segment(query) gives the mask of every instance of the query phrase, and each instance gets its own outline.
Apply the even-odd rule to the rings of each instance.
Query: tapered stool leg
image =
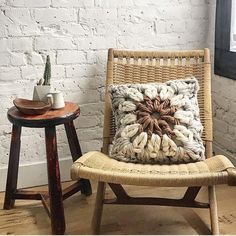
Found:
[[[48,182],[50,201],[50,213],[51,221],[52,233],[55,234],[64,234],[65,230],[65,221],[63,203],[62,192],[61,188],[60,173],[58,158],[57,149],[56,130],[54,126],[52,127],[45,127],[46,145],[47,162],[48,174]]]
[[[18,174],[19,162],[20,150],[20,146],[21,140],[20,142],[21,134],[21,126],[19,126],[13,125],[12,130],[11,140],[10,151],[8,168],[7,179],[5,197],[4,205],[4,209],[10,209],[15,206],[14,205],[15,201],[14,196],[14,194],[17,188],[17,182]]]
[[[77,160],[78,158],[82,156],[81,148],[79,142],[75,127],[73,121],[71,121],[66,123],[65,124],[65,128],[69,145],[73,161],[73,162]],[[82,179],[78,181],[81,181],[82,183],[81,193],[86,195],[87,196],[91,195],[92,193],[91,185],[89,180],[85,179]]]

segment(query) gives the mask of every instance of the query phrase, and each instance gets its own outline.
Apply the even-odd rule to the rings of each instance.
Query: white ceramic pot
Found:
[[[47,102],[47,93],[48,95],[51,91],[51,86],[47,85],[36,85],[38,86],[34,86],[33,99],[33,100],[38,101],[42,101]]]

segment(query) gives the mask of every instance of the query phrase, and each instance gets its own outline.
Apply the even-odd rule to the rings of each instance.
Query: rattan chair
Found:
[[[198,98],[200,109],[201,120],[204,126],[204,131],[202,137],[204,141],[206,149],[206,160],[201,162],[175,165],[148,165],[120,162],[111,158],[107,154],[116,130],[114,119],[111,108],[111,102],[108,94],[106,94],[105,101],[105,110],[103,140],[103,145],[102,152],[92,151],[85,154],[74,163],[71,169],[71,176],[73,180],[84,178],[98,181],[98,185],[96,203],[92,223],[93,233],[98,234],[100,228],[103,204],[123,204],[158,205],[198,208],[210,208],[211,229],[213,234],[219,234],[217,207],[215,191],[215,185],[221,184],[236,185],[236,171],[234,166],[225,156],[219,155],[212,157],[212,119],[211,96],[211,70],[209,50],[171,51],[134,51],[109,49],[108,56],[106,87],[111,84],[161,82],[193,75],[198,79],[200,87]],[[143,186],[178,187],[189,187],[181,199],[150,198],[130,197],[123,188],[121,184]],[[201,203],[194,200],[202,186],[208,186],[209,198],[209,203]],[[110,186],[116,196],[116,199],[105,199],[104,196],[106,182]]]

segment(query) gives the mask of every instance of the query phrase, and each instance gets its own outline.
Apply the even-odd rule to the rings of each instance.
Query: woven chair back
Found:
[[[198,101],[200,109],[200,116],[204,129],[202,137],[205,143],[208,142],[212,143],[212,119],[211,96],[211,73],[209,49],[200,50],[178,51],[134,51],[109,49],[108,53],[107,72],[106,87],[111,84],[141,83],[160,82],[164,82],[170,80],[182,79],[188,76],[195,76],[198,80],[200,87],[198,94]],[[112,141],[116,131],[116,127],[114,118],[112,114],[111,102],[106,88],[105,103],[104,130],[103,135],[103,152],[107,154],[109,145]],[[206,150],[206,154],[208,154],[212,151]],[[210,148],[208,144],[206,148]]]

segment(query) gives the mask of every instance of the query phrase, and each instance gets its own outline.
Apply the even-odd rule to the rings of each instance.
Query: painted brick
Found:
[[[70,10],[68,9],[63,9],[50,8],[45,9],[35,9],[34,12],[35,21],[45,25],[54,24],[59,24],[62,22],[72,22],[77,20],[77,16],[76,11],[75,9]]]
[[[80,105],[81,111],[81,115],[86,116],[97,115],[101,115],[104,111],[104,103],[98,102],[100,103],[95,103],[85,104]]]
[[[91,64],[93,65],[79,65],[67,66],[66,69],[66,76],[69,77],[78,77],[76,78],[83,77],[94,77],[97,73],[97,65],[95,64]]]
[[[6,0],[0,0],[0,6],[4,6],[6,4]]]
[[[186,22],[183,20],[177,20],[179,21],[173,20],[171,20],[166,23],[167,25],[166,24],[167,33],[174,32],[181,33],[185,32],[186,28]]]
[[[233,140],[231,136],[230,138],[230,135],[222,135],[222,133],[217,131],[215,131],[214,134],[214,138],[215,142],[219,144],[219,145],[224,147],[226,150],[232,153],[235,153],[236,152],[235,137]]]
[[[221,132],[223,134],[227,134],[229,130],[229,126],[223,121],[219,119],[215,118],[214,121],[213,125],[214,129],[215,130]]]
[[[123,22],[119,24],[119,29],[118,27],[119,33],[119,35],[130,35],[134,37],[138,36],[141,34],[150,35],[148,36],[155,35],[155,32],[158,31],[159,33],[164,31],[165,33],[165,27],[164,25],[164,30],[161,28],[163,27],[161,24],[162,21],[161,20],[159,25],[157,22],[153,22],[151,21],[149,22],[145,22],[137,24],[134,25],[132,22]],[[157,31],[157,26],[158,26],[158,30]]]
[[[103,128],[99,127],[95,127],[97,128],[85,129],[80,129],[79,128],[78,133],[80,140],[81,141],[88,141],[96,139],[101,140],[103,131]]]
[[[7,35],[7,26],[3,27],[5,26],[1,26],[0,29],[0,37],[6,37]]]
[[[21,69],[21,74],[23,79],[24,79],[30,80],[35,79],[33,80],[42,78],[44,70],[44,67],[42,66],[22,66]]]
[[[102,143],[102,141],[100,140],[92,140],[88,141],[84,141],[80,142],[83,154],[84,153],[85,153],[89,151],[94,150],[101,151]]]
[[[94,89],[94,90],[98,88],[100,85],[100,81],[97,79],[93,77],[91,78],[81,77],[83,78],[79,78],[79,87],[82,89]]]
[[[8,5],[15,7],[35,7],[39,8],[44,7],[49,7],[51,3],[51,1],[49,0],[31,1],[33,0],[8,0]]]
[[[232,124],[229,129],[229,132],[228,132],[230,136],[232,139],[233,140],[235,140],[236,134],[236,124]]]
[[[97,65],[101,63],[104,64],[106,64],[106,60],[108,52],[106,48],[105,50],[101,50],[97,51],[91,50],[87,51],[87,63],[89,63]]]
[[[198,5],[202,6],[200,5],[206,5],[207,1],[205,0],[197,0],[199,1],[194,0],[190,0],[192,5],[195,6],[200,6]]]
[[[81,116],[74,122],[76,123],[78,128],[84,128],[95,127],[99,125],[100,124],[100,120],[98,116]]]
[[[42,32],[41,32],[39,27],[37,25],[35,21],[35,23],[31,22],[31,24],[26,25],[22,25],[21,28],[23,37],[24,36],[37,36],[42,34]]]
[[[116,39],[113,37],[92,37],[90,38],[86,38],[77,40],[78,48],[82,50],[83,49],[105,49],[113,47],[113,48],[116,47]]]
[[[0,125],[0,136],[4,136],[7,137],[11,134],[12,126],[10,123],[7,125],[3,124],[5,125]]]
[[[65,77],[65,67],[61,65],[52,65],[51,68],[51,72],[52,70],[51,75],[52,73],[52,78],[63,77]]]
[[[31,23],[32,21],[32,19],[29,10],[26,8],[10,8],[5,10],[5,16],[8,18],[11,23],[15,24],[26,25]]]
[[[220,107],[226,111],[230,110],[229,109],[229,99],[225,97],[221,96],[220,95],[220,99],[214,99],[214,102],[217,107]]]
[[[193,19],[189,20],[187,20],[186,19],[185,28],[189,33],[202,32],[202,30],[205,31],[209,30],[208,29],[208,20],[206,19]]]
[[[146,1],[140,0],[135,0],[134,3],[135,6],[140,7],[145,7],[149,6],[150,7],[167,7],[180,5],[185,1],[185,4],[189,4],[189,0],[178,0],[165,1],[161,1],[145,0]]]
[[[83,8],[92,7],[94,6],[94,1],[92,0],[80,1],[82,0],[69,0],[71,1],[65,0],[52,0],[52,6],[55,7],[67,7],[65,8],[79,7]]]
[[[235,114],[230,112],[226,112],[224,116],[222,118],[225,122],[229,124],[229,130],[231,126],[236,123],[236,118]]]
[[[8,36],[14,37],[17,36],[19,37],[22,36],[22,32],[21,27],[22,26],[14,24],[10,24],[7,26],[8,30]]]
[[[24,53],[11,53],[10,57],[10,61],[11,65],[15,66],[19,66],[26,65],[26,59]]]
[[[7,108],[8,110],[12,105],[12,100],[19,96],[20,94],[24,93],[24,87],[19,86],[19,84],[15,83],[20,80],[21,80],[20,74],[20,70],[19,72],[18,69],[19,68],[13,67],[13,69],[6,71],[3,72],[4,75],[5,73],[5,79],[1,81],[1,72],[0,75],[1,86],[5,88],[3,89],[2,90],[0,94],[1,100],[2,105],[1,103],[0,107],[2,112],[5,113],[7,112]],[[4,122],[1,124],[8,124],[8,122]],[[23,97],[27,97],[25,93]],[[7,102],[6,100],[3,99],[6,98],[7,98]],[[4,118],[6,117],[7,119],[7,116],[3,116]],[[1,66],[0,69],[2,69]],[[15,68],[17,69],[15,70],[14,68]],[[16,73],[16,74],[13,73],[17,72]],[[1,108],[3,107],[4,109]],[[2,117],[0,120],[1,121]],[[10,93],[10,97],[9,95]]]
[[[159,10],[161,19],[171,20],[175,20],[190,19],[193,13],[192,12],[192,7],[191,7],[186,4],[184,5],[179,4],[177,6],[161,7]]]
[[[236,114],[236,102],[231,101],[229,107],[229,112]]]
[[[115,9],[99,9],[97,8],[91,9],[82,8],[79,12],[79,18],[82,22],[86,22],[93,21],[94,18],[96,21],[113,20],[117,18],[117,10]]]
[[[154,23],[154,31],[158,34],[166,33],[167,31],[167,22],[164,20],[156,20]]]
[[[132,0],[118,0],[120,1],[114,0],[95,0],[95,6],[103,8],[123,8],[132,7],[134,5],[134,1]]]
[[[7,39],[0,39],[0,52],[8,52],[11,48],[11,42]]]
[[[16,67],[0,67],[0,81],[13,81],[19,79],[21,77],[20,72],[20,68]]]
[[[75,23],[65,23],[67,24],[62,24],[62,30],[68,34],[75,36],[86,36],[91,35],[92,32],[90,27],[88,25]]]
[[[35,49],[38,50],[45,50],[62,49],[66,49],[70,48],[71,49],[75,49],[76,47],[74,43],[73,42],[71,37],[37,37],[35,41]]]
[[[1,26],[2,28],[5,24],[7,27],[8,24],[12,24],[12,20],[8,19],[10,18],[6,16],[6,10],[2,8],[1,7],[0,14],[0,18]]]
[[[21,38],[15,38],[11,39],[12,52],[13,51],[31,51],[32,49],[32,38],[25,37],[25,38],[23,37]]]
[[[40,54],[36,52],[29,52],[31,53],[27,53],[26,55],[28,62],[28,64],[33,65],[42,65],[44,63],[42,58],[41,54]]]
[[[160,19],[161,15],[159,8],[155,8],[143,7],[141,8],[130,8],[124,9],[122,8],[118,9],[118,15],[119,19],[123,19],[126,22],[138,23],[149,20],[153,21],[154,20]]]
[[[80,104],[98,103],[96,102],[100,101],[100,94],[98,90],[81,90],[79,93],[78,90],[75,92],[71,91],[71,89],[66,89],[68,90],[64,90],[64,93],[68,101],[74,101],[79,103]]]
[[[213,106],[214,116],[215,117],[219,119],[223,119],[221,118],[225,116],[225,111],[224,110],[220,108],[215,108],[217,107]]]
[[[70,64],[85,63],[86,61],[86,56],[84,52],[75,50],[65,50],[61,51],[58,51],[57,58],[57,64]]]
[[[222,96],[227,98],[236,102],[235,89],[235,81],[227,78],[224,78],[224,82],[226,82],[222,85],[225,87],[221,87],[220,92],[222,95]],[[223,79],[221,78],[220,78],[221,80]]]
[[[192,9],[192,18],[195,19],[207,19],[208,17],[208,13],[207,15],[208,9],[205,5],[200,5],[202,6],[193,6]]]
[[[8,52],[1,52],[0,61],[0,66],[6,66],[10,64],[10,53]]]

